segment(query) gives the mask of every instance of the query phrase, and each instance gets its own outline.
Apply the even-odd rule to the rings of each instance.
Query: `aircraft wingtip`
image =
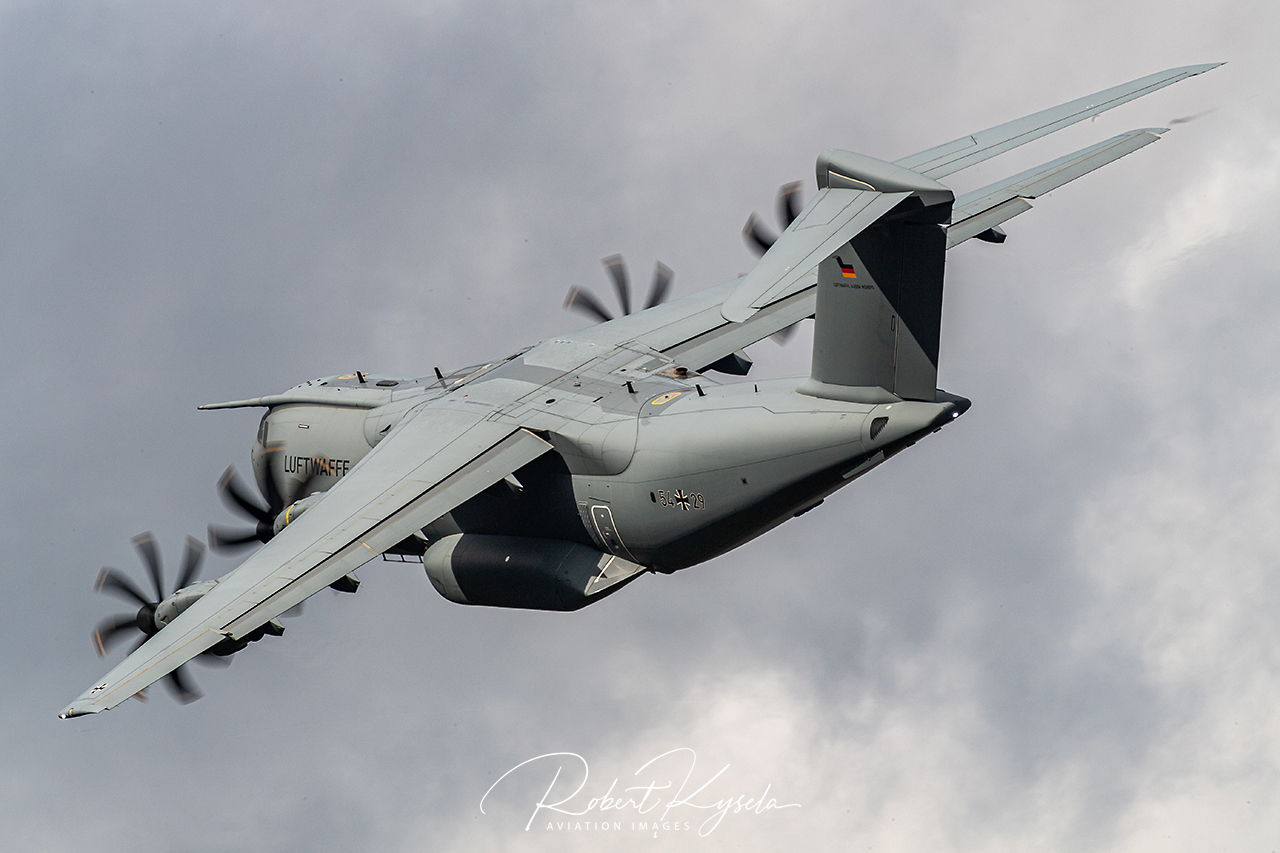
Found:
[[[1212,70],[1226,64],[1226,61],[1191,65],[1171,69],[1166,73],[1180,73],[1184,75],[1183,79],[1190,76],[1195,76]]]
[[[100,709],[96,708],[88,708],[78,705],[80,699],[60,711],[59,718],[64,720],[93,714],[97,713]]]

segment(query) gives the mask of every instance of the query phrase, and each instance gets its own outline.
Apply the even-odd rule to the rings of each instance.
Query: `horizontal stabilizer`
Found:
[[[935,179],[951,174],[1174,83],[1216,68],[1223,62],[1176,68],[1154,74],[982,131],[898,160],[895,164]]]
[[[1164,128],[1133,130],[958,197],[953,208],[952,224],[947,229],[947,249],[984,233],[1032,207],[1024,199],[1033,199],[1158,140]]]
[[[812,271],[827,257],[910,195],[906,192],[882,192],[830,187],[821,190],[805,210],[770,248],[748,275],[741,279],[736,289],[720,308],[724,318],[734,322],[742,322],[763,307],[791,295],[810,284]]]

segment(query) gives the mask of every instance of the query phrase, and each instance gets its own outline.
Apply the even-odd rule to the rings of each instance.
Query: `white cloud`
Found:
[[[801,810],[733,816],[709,839],[623,836],[617,848],[1144,849],[1165,838],[1262,842],[1275,797],[1275,516],[1274,249],[1269,217],[1280,161],[1264,110],[1221,110],[1020,217],[1009,245],[956,257],[947,318],[974,412],[810,515],[712,565],[639,583],[606,605],[561,618],[457,608],[437,600],[419,572],[369,568],[360,595],[317,601],[276,645],[250,649],[227,673],[196,674],[209,696],[187,709],[156,700],[67,724],[53,714],[103,667],[88,650],[88,626],[116,608],[88,591],[102,561],[133,567],[127,535],[153,526],[166,544],[225,516],[212,491],[218,472],[247,451],[257,413],[194,414],[193,403],[265,393],[361,360],[416,372],[496,355],[575,322],[557,309],[568,285],[605,286],[598,258],[619,249],[642,286],[655,256],[676,267],[678,294],[721,281],[751,264],[737,231],[782,181],[807,177],[815,154],[833,144],[891,157],[1104,85],[1232,49],[1240,63],[1157,96],[1124,112],[1122,128],[1195,112],[1230,80],[1274,91],[1269,7],[967,5],[758,4],[742,6],[437,4],[430,9],[312,4],[178,12],[144,4],[86,7],[70,18],[41,3],[5,7],[1,143],[16,167],[0,176],[7,305],[0,317],[10,403],[2,413],[8,458],[5,682],[15,697],[4,741],[5,836],[28,848],[257,849],[600,849],[594,838],[528,834],[476,811],[487,776],[543,749],[580,749],[598,775],[625,776],[656,753],[687,744],[743,792],[769,782]],[[1132,210],[1174,199],[1138,250],[1111,260],[1146,219]],[[806,372],[808,341],[756,348],[792,373]],[[1059,272],[1082,255],[1122,284]],[[1052,225],[1055,216],[1090,232],[1088,251]],[[1103,120],[1077,129],[1091,141],[1114,132]],[[1098,197],[1113,179],[1136,192]],[[1194,167],[1162,170],[1175,154]]]
[[[1190,175],[1168,177],[1166,183],[1180,188],[1169,198],[1164,215],[1131,251],[1125,253],[1118,278],[1119,296],[1132,309],[1149,311],[1156,301],[1166,296],[1163,286],[1172,280],[1177,267],[1212,243],[1228,238],[1272,217],[1272,200],[1280,186],[1280,145],[1274,124],[1269,122],[1261,127],[1246,127],[1249,136],[1235,138],[1221,147],[1209,162],[1198,163]],[[1234,122],[1226,127],[1240,131],[1240,123]]]
[[[1237,398],[1205,435],[1188,420],[1161,420],[1155,448],[1139,463],[1101,483],[1082,503],[1077,520],[1077,566],[1092,586],[1094,596],[1072,641],[1078,651],[1130,656],[1140,662],[1140,678],[1153,692],[1155,737],[1136,772],[1133,797],[1118,830],[1115,849],[1141,850],[1158,841],[1169,850],[1242,849],[1272,841],[1280,799],[1280,726],[1274,713],[1280,698],[1280,626],[1274,615],[1280,608],[1280,525],[1280,485],[1273,474],[1280,465],[1280,444],[1274,429],[1280,398],[1273,394],[1260,399]]]

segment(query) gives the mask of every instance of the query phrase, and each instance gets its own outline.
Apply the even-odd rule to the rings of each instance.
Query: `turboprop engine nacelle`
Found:
[[[645,570],[643,566],[580,544],[561,540],[470,534],[454,534],[437,541],[427,551],[423,559],[427,575],[438,592],[455,603],[529,609],[565,611],[577,610],[620,588]]]
[[[157,630],[164,627],[216,586],[216,581],[202,581],[190,585],[176,591],[157,605],[154,610],[153,619]]]

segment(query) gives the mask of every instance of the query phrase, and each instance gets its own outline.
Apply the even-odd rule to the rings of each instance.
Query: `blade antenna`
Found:
[[[625,265],[620,254],[615,254],[601,259],[614,284],[624,316],[631,314],[631,306],[628,277]]]
[[[651,308],[664,302],[673,279],[673,271],[660,261],[655,264],[654,275],[645,309]]]

